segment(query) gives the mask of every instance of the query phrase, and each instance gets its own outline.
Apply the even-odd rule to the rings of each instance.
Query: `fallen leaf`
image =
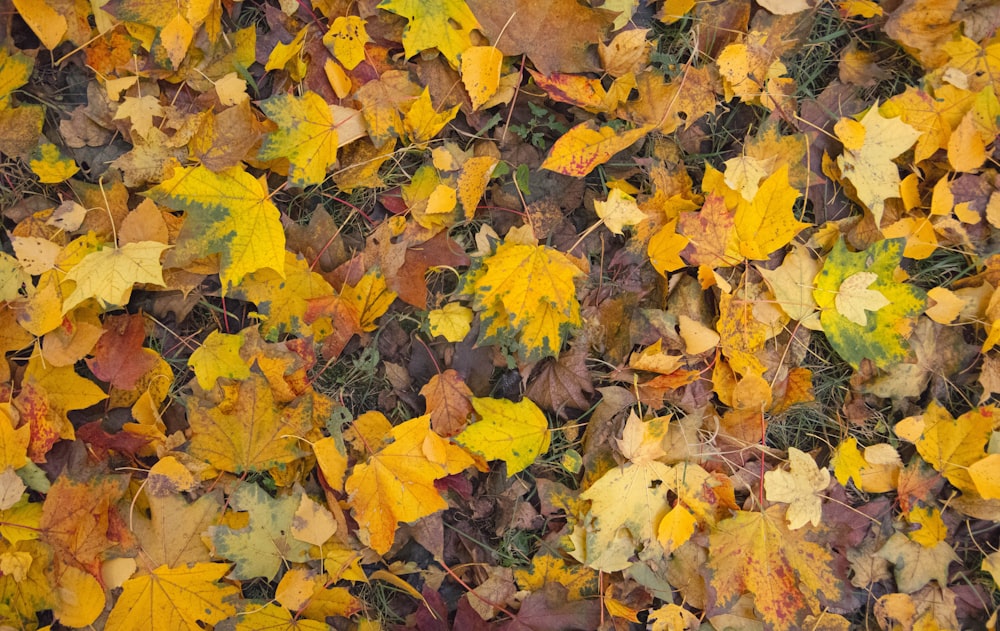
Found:
[[[901,592],[910,593],[915,592],[932,580],[936,580],[939,585],[946,585],[948,581],[948,567],[952,561],[959,560],[951,546],[946,542],[942,541],[931,547],[926,547],[908,537],[902,533],[895,532],[876,554],[894,564],[894,575],[897,587]]]
[[[239,166],[216,173],[202,166],[175,169],[174,175],[147,192],[152,199],[169,207],[187,213],[176,247],[170,254],[182,265],[193,259],[217,253],[221,255],[221,278],[225,289],[237,285],[245,275],[262,268],[269,268],[283,276],[285,237],[279,219],[280,213],[270,200],[263,184]]]
[[[225,400],[217,405],[196,397],[189,398],[189,422],[193,432],[189,453],[221,470],[236,473],[265,470],[290,463],[304,455],[298,437],[305,437],[312,429],[312,401],[310,395],[304,395],[288,406],[277,406],[266,378],[252,373],[249,378],[227,389]]]
[[[303,495],[295,494],[272,498],[256,484],[243,484],[229,498],[230,510],[248,512],[250,521],[246,527],[237,529],[226,526],[212,526],[207,529],[216,556],[236,563],[228,577],[242,580],[257,577],[273,579],[284,562],[302,563],[308,559],[309,544],[295,537],[296,517]]]
[[[526,55],[543,75],[550,76],[555,72],[578,73],[598,70],[596,55],[589,48],[602,41],[616,14],[600,9],[592,9],[571,0],[519,0],[511,4],[497,4],[488,0],[472,0],[469,5],[481,25],[480,30],[507,56]],[[553,32],[550,25],[561,25]]]
[[[289,185],[301,187],[323,183],[328,169],[336,162],[338,144],[338,132],[332,109],[316,92],[308,91],[301,96],[279,95],[260,102],[259,106],[269,118],[278,125],[278,129],[264,137],[258,156],[263,160],[286,158],[289,162]]]
[[[162,565],[151,572],[125,581],[122,593],[107,619],[107,628],[118,631],[136,631],[149,629],[156,631],[187,629],[194,631],[201,628],[200,623],[215,624],[236,613],[236,608],[231,602],[240,592],[234,585],[218,584],[228,570],[228,564],[200,563],[189,567],[171,568]]]
[[[902,256],[903,240],[899,239],[877,241],[864,252],[850,253],[842,240],[837,242],[816,278],[813,296],[821,310],[820,321],[823,329],[835,350],[856,368],[865,357],[875,362],[877,366],[884,367],[907,357],[905,341],[908,330],[900,325],[923,311],[925,303],[924,293],[915,286],[895,281],[892,276]],[[845,298],[838,300],[843,284],[852,279]],[[855,318],[850,319],[841,312],[842,306]],[[860,324],[861,316],[865,316],[864,324]],[[861,301],[855,304],[860,291]],[[878,307],[874,311],[865,307]]]
[[[461,53],[472,45],[471,31],[479,27],[479,22],[464,0],[447,0],[435,5],[427,5],[417,0],[383,0],[377,7],[408,19],[408,24],[403,32],[402,41],[407,59],[424,50],[437,48],[453,67],[457,67]]]
[[[790,471],[775,469],[764,474],[764,488],[768,500],[789,504],[786,514],[789,530],[796,530],[808,523],[818,527],[822,519],[822,494],[830,484],[830,472],[826,469],[819,469],[813,458],[807,454],[791,446],[788,451]]]
[[[607,201],[594,201],[595,210],[598,216],[612,233],[622,235],[624,226],[633,226],[647,219],[647,215],[639,209],[634,197],[623,193],[618,187],[610,190]]]
[[[419,392],[425,399],[433,430],[442,436],[452,436],[459,433],[466,425],[473,411],[472,401],[473,395],[471,391],[458,373],[452,369],[447,369],[441,373],[434,375]]]
[[[344,485],[356,520],[362,526],[358,534],[364,543],[381,555],[389,551],[399,522],[412,523],[449,506],[434,485],[435,480],[463,470],[472,464],[472,459],[460,449],[454,446],[430,430],[430,416],[422,416],[393,427],[390,433],[393,441],[370,456],[367,462],[357,464]]]
[[[803,531],[788,530],[783,508],[775,506],[764,512],[739,511],[735,516],[719,522],[709,535],[709,580],[717,595],[716,605],[724,608],[732,605],[745,591],[754,595],[754,604],[765,621],[775,629],[799,629],[806,612],[818,604],[816,597],[837,598],[844,588],[832,569],[833,556],[826,547],[804,538]]]
[[[652,126],[644,126],[621,132],[607,126],[598,127],[589,121],[574,127],[556,141],[541,167],[561,174],[577,177],[584,177],[598,166],[607,162],[615,154],[625,149],[645,136],[650,130]]]
[[[859,199],[873,214],[876,227],[880,227],[886,199],[900,196],[900,185],[899,168],[893,161],[903,152],[913,146],[920,136],[920,132],[898,118],[884,118],[875,104],[860,121],[844,118],[836,124],[835,132],[844,144],[844,153],[836,159],[844,178],[850,181]]]
[[[476,281],[473,308],[481,312],[481,319],[490,320],[495,319],[497,327],[509,327],[517,333],[527,357],[539,357],[558,354],[569,329],[582,324],[574,280],[583,274],[565,254],[548,247],[528,245],[506,241],[497,247],[496,253],[483,259],[484,272]]]
[[[507,465],[508,478],[522,471],[548,450],[551,438],[547,419],[540,409],[528,398],[516,403],[504,399],[474,398],[470,401],[476,413],[480,418],[455,437],[457,443],[488,460],[503,460]]]

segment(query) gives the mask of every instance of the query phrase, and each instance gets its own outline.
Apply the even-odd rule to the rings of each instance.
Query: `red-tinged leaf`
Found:
[[[448,609],[439,591],[425,586],[422,591],[425,607],[419,607],[415,613],[416,623],[416,631],[451,631],[448,622]]]
[[[326,320],[327,324],[323,335],[317,335],[323,340],[322,355],[328,359],[337,358],[352,337],[363,332],[361,327],[359,313],[353,305],[338,295],[331,295],[325,297],[310,299],[305,315],[306,322],[315,328],[319,326],[317,322],[322,319]]]
[[[114,387],[126,391],[134,389],[138,380],[156,365],[157,360],[156,356],[142,351],[145,337],[145,322],[143,317],[139,315],[107,316],[104,321],[104,333],[99,339],[93,351],[93,357],[87,360],[87,365],[100,380],[110,383]]]
[[[537,85],[544,90],[554,100],[592,110],[601,109],[607,94],[599,79],[576,74],[555,73],[547,77],[538,72],[528,69],[531,75]]]
[[[571,129],[554,144],[542,167],[568,176],[583,177],[589,174],[596,167],[607,162],[613,156],[645,136],[652,129],[650,125],[620,132],[609,126],[598,127],[589,120]]]
[[[723,611],[745,593],[750,592],[763,619],[774,629],[781,631],[800,628],[806,615],[820,608],[819,597],[835,602],[843,591],[842,583],[832,570],[833,556],[828,548],[808,539],[806,529],[794,531],[787,529],[784,507],[776,505],[763,512],[740,511],[734,516],[718,523],[709,535],[709,557],[708,568],[710,585],[715,593],[715,607]]]
[[[387,278],[387,286],[398,294],[400,299],[420,309],[427,309],[427,285],[426,276],[428,269],[435,266],[458,267],[468,266],[470,259],[459,244],[449,237],[447,232],[443,231],[423,243],[417,244],[407,249],[403,264],[393,276]]]
[[[52,486],[44,504],[40,525],[43,540],[53,548],[58,563],[78,564],[100,581],[103,554],[117,544],[108,537],[113,533],[120,518],[116,513],[116,504],[127,487],[127,478],[123,476],[103,476],[84,482],[78,482],[66,477],[59,477]]]
[[[56,423],[51,413],[47,395],[43,389],[32,383],[23,383],[21,390],[16,399],[17,407],[23,422],[27,424],[30,430],[30,437],[27,451],[27,455],[33,462],[40,463],[46,462],[46,455],[60,438],[60,424]]]
[[[595,629],[599,626],[600,612],[600,604],[597,600],[567,601],[566,588],[559,584],[549,583],[544,586],[542,590],[534,592],[525,598],[515,618],[509,621],[501,627],[501,631],[570,631]]]
[[[94,421],[77,428],[76,433],[78,438],[86,443],[93,449],[95,454],[102,458],[107,458],[110,450],[124,455],[136,456],[139,450],[150,442],[151,438],[127,432],[119,432],[112,434],[105,431],[101,421]]]

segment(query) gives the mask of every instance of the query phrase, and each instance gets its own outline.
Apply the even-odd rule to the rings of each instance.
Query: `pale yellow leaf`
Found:
[[[624,226],[634,226],[647,219],[646,215],[638,206],[634,197],[623,192],[617,188],[612,188],[606,201],[595,201],[594,204],[596,213],[612,233],[622,235]]]
[[[822,516],[822,493],[829,485],[831,476],[827,469],[819,469],[815,461],[810,455],[791,446],[788,451],[790,471],[778,469],[764,473],[764,486],[767,499],[771,501],[788,503],[787,517],[789,529],[795,530],[809,523],[819,526]]]
[[[867,289],[869,286],[878,280],[877,274],[869,272],[857,272],[844,280],[840,286],[834,302],[838,313],[850,321],[861,326],[867,326],[867,316],[866,311],[876,312],[891,302],[878,290]]]
[[[133,285],[147,283],[165,287],[159,255],[170,246],[159,242],[146,241],[124,245],[119,248],[105,247],[84,257],[66,276],[67,280],[75,281],[76,287],[63,303],[63,314],[88,298],[95,298],[105,307],[124,306],[129,302]]]

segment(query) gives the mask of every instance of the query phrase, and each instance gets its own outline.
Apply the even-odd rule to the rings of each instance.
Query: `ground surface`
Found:
[[[597,8],[574,0],[280,1],[9,0],[0,4],[0,207],[5,228],[0,263],[0,621],[13,628],[201,629],[628,629],[995,629],[1000,571],[1000,421],[994,404],[1000,387],[998,104],[1000,7],[975,0],[694,2],[613,0]]]

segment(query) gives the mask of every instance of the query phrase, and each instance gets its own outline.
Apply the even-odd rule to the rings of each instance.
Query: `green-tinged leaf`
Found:
[[[234,529],[227,526],[210,527],[208,531],[215,549],[215,555],[236,563],[230,576],[242,580],[258,577],[273,579],[284,562],[303,562],[307,560],[310,544],[297,540],[293,535],[293,521],[301,499],[299,494],[285,495],[273,498],[257,485],[244,484],[228,499],[231,510],[249,512],[249,525],[240,529]]]
[[[282,94],[260,102],[259,106],[269,118],[278,125],[278,130],[267,135],[264,139],[259,152],[259,157],[264,160],[287,158],[289,162],[289,184],[299,187],[319,184],[325,179],[327,170],[336,162],[338,143],[338,133],[331,107],[316,93],[308,91],[300,97]]]
[[[516,403],[505,399],[473,398],[471,403],[481,419],[468,427],[454,439],[459,444],[489,460],[502,460],[507,463],[507,475],[511,476],[527,468],[540,455],[547,451],[550,443],[550,433],[545,415],[538,406],[526,398]]]
[[[479,27],[479,22],[469,8],[464,0],[438,0],[434,2],[426,2],[422,0],[383,0],[377,7],[404,17],[409,21],[403,32],[402,41],[407,59],[424,50],[435,48],[457,69],[459,54],[472,45],[471,31]]]
[[[171,260],[180,265],[213,254],[221,254],[221,278],[224,290],[239,283],[245,275],[262,268],[269,268],[284,276],[285,235],[280,222],[280,213],[270,199],[263,183],[238,166],[216,173],[203,166],[175,169],[173,176],[148,191],[147,195],[156,201],[187,214]]]
[[[906,340],[914,317],[924,310],[926,302],[925,294],[920,288],[894,280],[894,273],[901,260],[905,239],[885,239],[877,242],[862,252],[849,252],[843,240],[837,242],[815,280],[814,298],[821,311],[820,322],[825,333],[835,351],[856,369],[866,357],[882,368],[904,360],[908,354]],[[865,315],[865,324],[859,324],[861,316]]]
[[[582,273],[565,254],[548,247],[505,242],[498,247],[496,253],[484,260],[485,271],[474,283],[475,299],[473,308],[488,315],[495,315],[497,321],[484,328],[482,338],[505,328],[513,329],[529,359],[536,359],[549,355],[557,355],[569,330],[582,324],[574,281]]]

